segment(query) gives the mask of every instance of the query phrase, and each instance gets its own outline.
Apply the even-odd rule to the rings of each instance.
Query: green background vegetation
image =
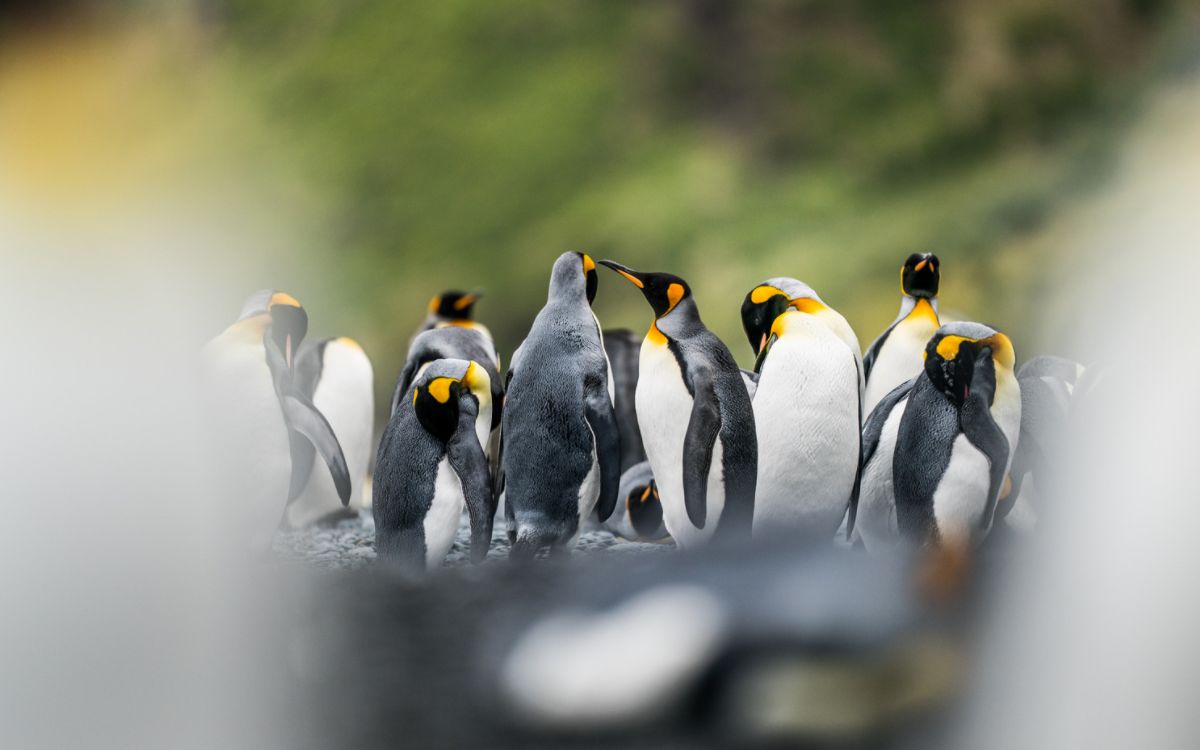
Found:
[[[310,191],[321,218],[304,238],[303,267],[278,276],[307,304],[317,333],[346,333],[361,338],[376,364],[381,394],[388,390],[430,295],[444,288],[487,288],[478,317],[493,329],[506,362],[544,300],[549,264],[563,250],[582,250],[642,269],[677,272],[691,282],[705,319],[745,364],[751,360],[736,314],[742,298],[755,282],[772,275],[799,276],[848,317],[865,348],[896,314],[898,266],[911,251],[934,251],[943,258],[943,311],[993,323],[1012,334],[1020,355],[1055,349],[1039,329],[1038,307],[1068,272],[1020,243],[1063,203],[1104,178],[1115,137],[1153,81],[1169,73],[1178,39],[1195,23],[1189,6],[1162,0],[908,2],[896,0],[601,2],[560,0],[490,3],[467,0],[231,0],[214,6],[215,44],[268,126],[272,142]],[[596,308],[603,325],[645,329],[651,313],[634,289],[603,270]]]

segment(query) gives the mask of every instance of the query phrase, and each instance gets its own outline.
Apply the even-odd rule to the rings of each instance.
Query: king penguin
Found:
[[[875,550],[895,545],[898,541],[919,546],[933,544],[960,548],[982,539],[991,529],[1000,492],[1018,442],[1021,418],[1021,389],[1013,371],[1015,357],[1012,344],[1006,335],[978,323],[958,322],[943,325],[927,344],[923,372],[889,392],[868,418],[864,430],[864,463],[857,529],[868,549]]]
[[[740,540],[749,536],[753,522],[758,453],[751,399],[741,373],[730,351],[703,323],[688,284],[680,277],[664,273],[641,273],[613,261],[600,261],[640,289],[656,316],[641,347],[636,405],[640,429],[662,502],[665,527],[680,547],[693,547],[713,539]]]
[[[492,334],[486,326],[474,320],[474,306],[483,296],[483,290],[477,289],[472,291],[448,290],[434,296],[429,302],[426,317],[414,335],[414,337],[425,331],[439,327],[452,326],[475,331],[486,337],[489,346],[494,347]]]
[[[632,466],[622,474],[619,487],[617,507],[604,525],[612,533],[630,541],[660,541],[668,537],[663,518],[661,498],[648,460]]]
[[[267,548],[283,516],[287,502],[297,496],[312,467],[315,453],[319,453],[330,471],[337,494],[344,506],[349,501],[352,482],[342,449],[328,421],[295,382],[295,354],[307,331],[308,316],[294,296],[266,289],[249,297],[237,321],[205,346],[204,361],[215,399],[213,405],[232,499],[237,503],[237,515],[245,521],[252,547]]]
[[[846,319],[823,301],[810,286],[790,277],[772,278],[754,287],[745,297],[741,312],[744,329],[757,356],[755,370],[759,375],[753,406],[758,444],[758,466],[754,526],[755,536],[780,534],[824,541],[832,538],[857,492],[860,466],[863,382],[860,346]]]
[[[376,554],[414,568],[440,566],[456,537],[463,508],[469,513],[471,532],[470,556],[474,563],[483,560],[490,543],[495,507],[484,448],[491,425],[491,393],[488,373],[477,363],[453,358],[432,362],[415,381],[385,427],[377,457],[372,506],[376,530]]]
[[[547,301],[535,319],[528,336],[514,354],[507,380],[502,427],[502,462],[506,512],[514,559],[528,559],[545,546],[561,550],[575,543],[581,522],[597,507],[600,522],[606,521],[615,506],[620,476],[620,438],[613,405],[613,383],[598,320],[590,308],[599,284],[594,261],[584,253],[566,252],[553,264]]]
[[[374,434],[374,376],[372,364],[361,345],[350,337],[306,339],[299,346],[295,366],[297,384],[330,424],[342,448],[351,477],[352,492],[347,509],[342,506],[328,473],[321,467],[314,467],[300,495],[289,504],[286,515],[287,525],[295,529],[325,519],[334,519],[348,512],[355,515],[362,504]]]
[[[922,355],[929,340],[940,326],[937,297],[940,279],[940,262],[936,255],[928,253],[913,253],[901,267],[901,304],[899,314],[893,323],[871,344],[864,358],[866,389],[864,404],[864,416],[869,415],[874,408],[892,389],[916,376],[922,369]]]

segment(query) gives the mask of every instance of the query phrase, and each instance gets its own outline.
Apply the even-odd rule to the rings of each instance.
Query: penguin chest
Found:
[[[972,444],[964,434],[958,434],[955,438],[948,463],[933,495],[933,515],[940,535],[944,541],[954,540],[964,542],[970,540],[973,530],[979,529],[988,500],[987,496],[990,484],[990,463],[986,455]]]
[[[426,564],[431,568],[440,566],[452,545],[458,530],[465,503],[461,480],[450,465],[448,458],[442,457],[437,466],[430,506],[423,520],[423,527],[426,549]]]
[[[724,503],[724,488],[722,480],[723,448],[719,436],[715,442],[708,480],[707,507],[707,522],[704,529],[698,529],[691,523],[686,510],[683,480],[683,457],[685,440],[693,406],[693,399],[687,388],[678,362],[669,347],[648,340],[643,345],[639,361],[640,373],[636,391],[636,402],[638,421],[646,454],[658,486],[663,509],[663,521],[667,530],[681,547],[702,543],[712,536],[718,523]]]
[[[789,529],[826,537],[834,534],[845,512],[851,494],[859,460],[859,406],[858,373],[853,354],[839,338],[811,316],[801,313],[788,313],[799,320],[789,323],[786,332],[773,344],[763,366],[753,406],[759,447],[757,489],[754,523],[755,531]]]
[[[876,449],[870,460],[863,468],[857,518],[855,529],[869,550],[885,549],[898,541],[898,527],[894,487],[893,466],[900,425],[908,404],[907,397],[895,406],[884,423]]]
[[[879,401],[897,386],[920,374],[923,367],[923,352],[929,340],[936,332],[938,327],[935,319],[915,315],[904,319],[895,325],[878,352],[867,385],[864,407],[864,419]]]

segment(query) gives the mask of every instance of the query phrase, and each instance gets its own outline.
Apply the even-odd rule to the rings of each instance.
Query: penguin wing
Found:
[[[699,368],[692,373],[693,406],[685,437],[682,465],[685,507],[690,521],[698,528],[703,529],[706,522],[707,488],[714,446],[721,427],[721,418],[713,378],[707,369]]]
[[[863,431],[859,429],[859,451],[858,460],[847,511],[846,539],[849,540],[855,524],[857,515],[864,462],[864,446]],[[860,387],[858,391],[858,425],[863,423],[864,390]],[[863,381],[862,366],[856,353],[853,357],[860,386]]]
[[[348,505],[351,492],[351,483],[349,471],[341,446],[329,423],[313,404],[295,395],[284,395],[280,400],[286,420],[290,428],[307,439],[321,456],[329,468],[339,497],[344,507]]]
[[[995,372],[991,351],[985,348],[977,358],[970,391],[960,411],[960,429],[967,439],[987,457],[990,465],[987,501],[981,522],[981,532],[989,529],[993,522],[999,495],[1007,466],[1010,447],[1006,436],[992,416],[991,407],[995,389]]]
[[[478,414],[478,405],[473,397],[466,395],[460,401],[459,418],[456,430],[447,443],[447,457],[451,467],[459,477],[470,521],[471,533],[470,558],[473,563],[479,563],[485,558],[491,541],[493,522],[496,509],[487,458],[475,432],[475,424]]]
[[[893,409],[903,400],[909,396],[918,378],[914,378],[897,386],[878,403],[869,416],[862,432],[861,466],[865,468],[873,458],[880,441],[883,428]]]
[[[599,521],[604,522],[610,517],[616,505],[621,473],[621,450],[620,435],[614,408],[607,389],[607,373],[600,377],[586,377],[584,382],[585,416],[594,437],[596,453],[600,471],[600,493],[597,505]]]
[[[307,485],[310,478],[315,456],[315,450],[311,442],[301,434],[289,428],[289,445],[292,469],[291,473],[288,498],[289,502],[298,498]]]
[[[878,355],[887,339],[895,326],[894,322],[871,344],[863,358],[864,376],[864,380],[869,380],[870,374]]]

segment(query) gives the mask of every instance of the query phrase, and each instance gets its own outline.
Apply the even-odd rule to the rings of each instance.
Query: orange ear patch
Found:
[[[668,312],[675,307],[684,296],[685,292],[684,287],[678,283],[671,283],[668,288],[667,293],[669,304]]]

